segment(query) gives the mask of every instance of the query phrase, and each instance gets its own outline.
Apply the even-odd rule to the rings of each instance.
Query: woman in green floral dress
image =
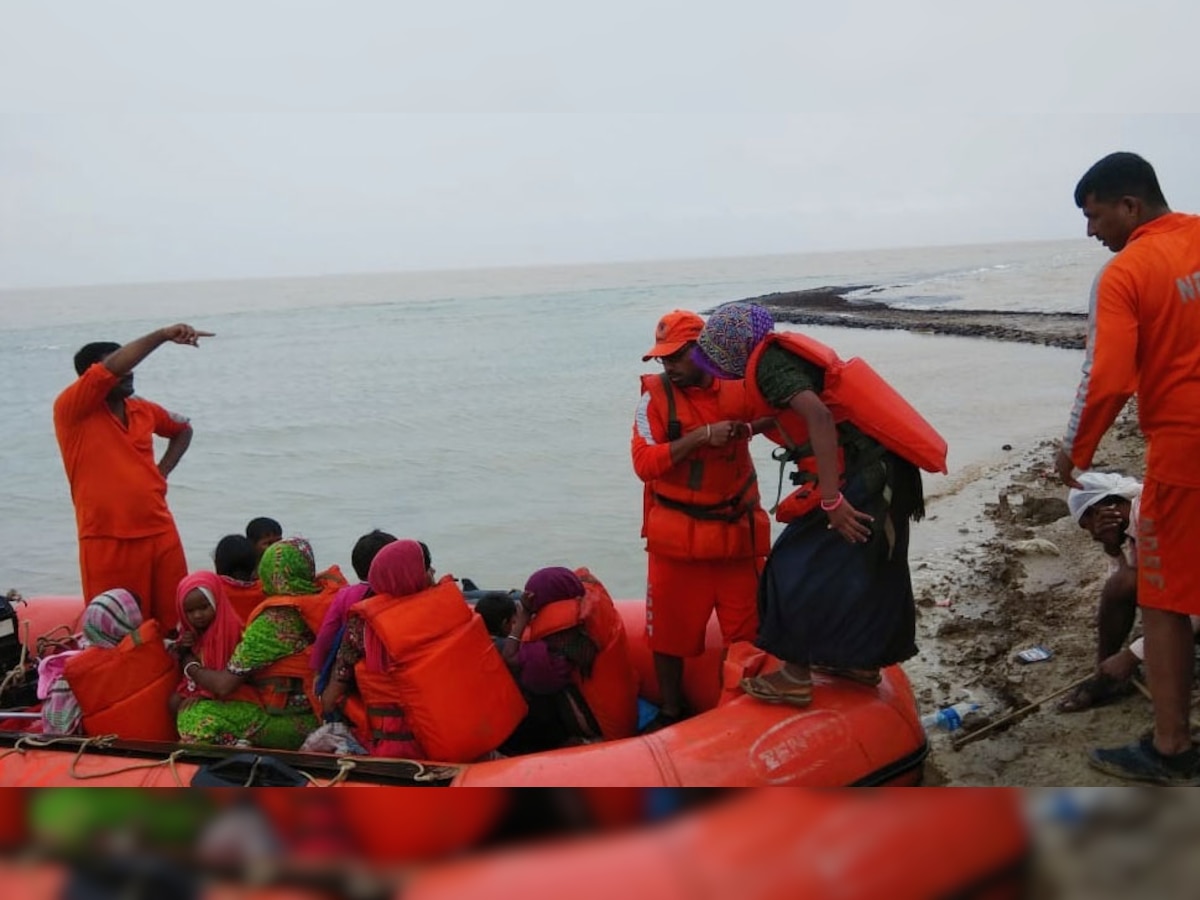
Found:
[[[264,608],[250,622],[224,670],[203,669],[198,660],[184,659],[185,675],[217,699],[199,699],[183,704],[176,719],[181,742],[226,745],[245,745],[273,749],[296,750],[319,724],[300,679],[287,679],[290,683],[281,688],[278,679],[271,679],[276,701],[268,706],[255,697],[255,675],[275,663],[297,654],[307,654],[315,635],[295,605],[280,605]],[[259,565],[259,576],[268,597],[319,597],[325,590],[317,581],[314,558],[310,545],[301,537],[275,543],[266,550]]]

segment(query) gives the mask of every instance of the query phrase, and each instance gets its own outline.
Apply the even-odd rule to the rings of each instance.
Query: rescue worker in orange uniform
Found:
[[[683,683],[684,659],[704,652],[707,624],[715,608],[724,643],[754,640],[758,625],[756,602],[758,578],[770,544],[770,524],[760,502],[755,470],[747,440],[769,422],[751,422],[743,382],[716,380],[688,358],[705,322],[693,312],[675,309],[657,324],[656,341],[642,360],[660,359],[663,373],[642,376],[641,393],[633,427],[631,448],[634,471],[645,484],[643,533],[648,554],[647,631],[662,699],[659,715],[644,730],[652,732],[686,717]]]
[[[1194,557],[1200,542],[1200,414],[1200,216],[1171,212],[1150,163],[1132,153],[1113,153],[1094,164],[1079,181],[1073,198],[1088,222],[1087,232],[1116,254],[1095,279],[1091,301],[1086,359],[1066,435],[1056,458],[1056,470],[1064,484],[1078,489],[1075,469],[1089,469],[1098,444],[1130,397],[1137,393],[1139,423],[1147,439],[1147,460],[1140,507],[1137,598],[1142,610],[1146,669],[1155,712],[1153,733],[1124,747],[1092,750],[1088,758],[1095,768],[1125,779],[1172,785],[1200,785],[1200,751],[1190,735],[1189,714],[1195,655],[1189,615],[1200,614],[1200,568]]]
[[[166,500],[167,478],[189,446],[193,432],[188,420],[134,394],[133,368],[165,342],[197,346],[200,338],[213,336],[183,323],[156,330],[122,346],[108,341],[86,344],[73,358],[78,379],[58,395],[54,405],[55,430],[76,513],[83,597],[95,597],[113,585],[122,585],[141,599],[144,619],[156,618],[168,632],[178,623],[173,594],[179,581],[188,573],[184,551]],[[154,461],[153,435],[167,438],[168,444],[160,460]]]

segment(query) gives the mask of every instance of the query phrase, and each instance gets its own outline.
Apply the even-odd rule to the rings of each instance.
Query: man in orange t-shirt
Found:
[[[633,468],[645,485],[643,530],[648,556],[646,612],[647,632],[661,694],[660,713],[643,731],[656,731],[686,717],[683,689],[684,659],[704,653],[707,624],[715,609],[725,645],[755,639],[758,627],[757,592],[759,575],[770,544],[770,525],[760,502],[755,470],[748,447],[749,437],[768,423],[748,421],[750,407],[742,381],[719,381],[699,368],[688,356],[705,323],[698,314],[677,309],[658,321],[655,343],[642,360],[659,359],[663,374],[642,376],[642,394],[635,416],[631,445]]]
[[[55,430],[76,514],[83,593],[85,600],[117,586],[137,595],[145,618],[156,618],[168,630],[177,625],[174,596],[177,583],[187,574],[186,561],[176,527],[166,502],[166,479],[188,447],[193,432],[188,421],[147,400],[134,397],[133,370],[151,351],[168,342],[197,346],[199,338],[211,335],[183,323],[156,330],[123,346],[108,341],[86,344],[73,359],[78,378],[57,397],[54,406]],[[157,464],[152,453],[155,434],[168,439],[167,448]]]
[[[1125,747],[1090,751],[1091,765],[1117,777],[1163,784],[1200,784],[1200,754],[1188,730],[1194,650],[1189,614],[1200,614],[1200,565],[1195,556],[1200,543],[1200,312],[1200,217],[1170,211],[1151,165],[1133,153],[1113,153],[1093,165],[1076,186],[1075,200],[1087,219],[1089,233],[1117,255],[1102,269],[1093,286],[1084,374],[1055,467],[1063,483],[1079,488],[1073,470],[1089,468],[1098,443],[1132,394],[1137,393],[1139,419],[1148,447],[1138,531],[1138,603],[1142,607],[1147,675],[1153,699],[1154,727],[1152,735]]]

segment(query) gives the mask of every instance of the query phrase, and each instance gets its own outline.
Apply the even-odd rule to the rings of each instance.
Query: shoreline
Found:
[[[849,293],[868,294],[886,289],[885,285],[855,284],[779,292],[742,299],[736,302],[752,302],[767,308],[777,322],[800,325],[813,325],[884,330],[902,330],[950,336],[975,337],[1004,342],[1017,342],[1068,349],[1083,349],[1086,341],[1087,315],[1083,313],[1024,312],[980,310],[904,309],[859,296],[847,300]]]

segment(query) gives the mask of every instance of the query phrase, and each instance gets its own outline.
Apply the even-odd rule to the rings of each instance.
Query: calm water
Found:
[[[516,586],[543,564],[588,565],[620,596],[642,595],[645,557],[639,537],[642,488],[630,469],[628,444],[640,373],[656,369],[640,361],[659,315],[675,306],[697,308],[772,291],[836,284],[890,284],[882,297],[893,303],[1003,309],[1083,310],[1090,281],[1107,254],[1081,241],[698,261],[78,288],[0,293],[0,418],[5,428],[0,497],[0,588],[16,587],[26,594],[78,592],[73,512],[53,435],[51,402],[72,377],[71,354],[90,339],[126,340],[180,319],[219,334],[198,348],[163,346],[136,370],[139,393],[191,417],[197,436],[172,480],[169,497],[192,566],[209,566],[216,540],[261,514],[312,540],[321,566],[337,562],[349,573],[349,550],[358,535],[376,526],[430,543],[437,568],[494,587]],[[1055,433],[1064,425],[1083,356],[1079,352],[894,332],[812,329],[845,356],[864,355],[946,435],[951,447],[951,476],[926,482],[935,504],[999,459],[1002,443],[1018,445]],[[764,493],[773,496],[778,472],[763,441],[756,451]],[[949,539],[917,528],[915,545]]]

